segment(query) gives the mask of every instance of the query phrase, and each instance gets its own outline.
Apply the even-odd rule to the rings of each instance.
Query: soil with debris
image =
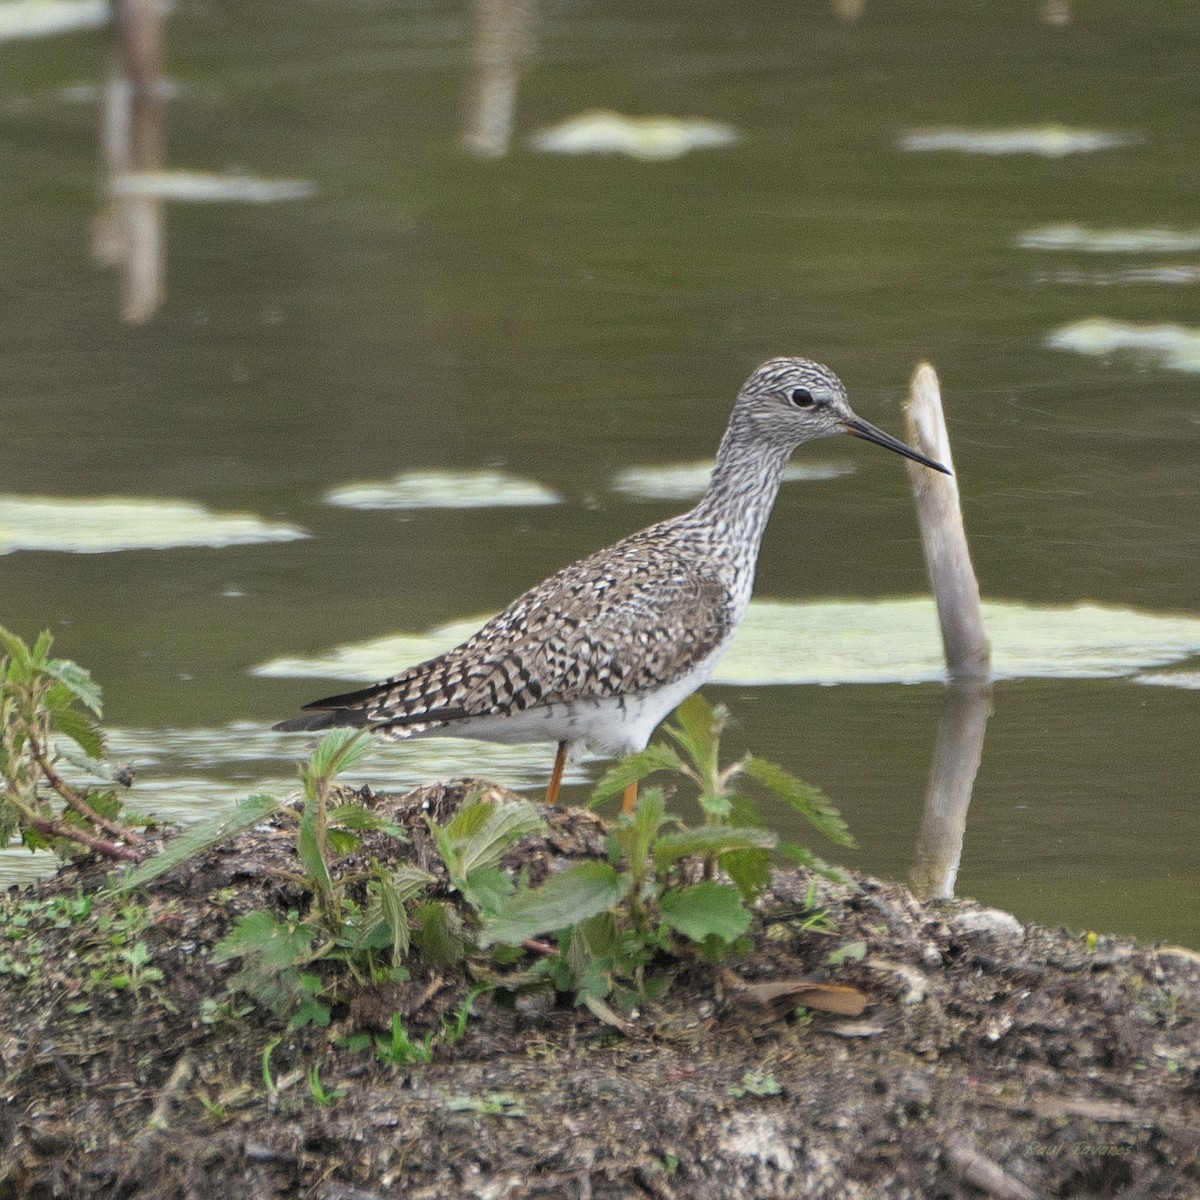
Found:
[[[439,1045],[430,1065],[395,1067],[339,1044],[352,1032],[385,1028],[398,1010],[414,1038],[441,1025],[474,985],[466,971],[440,974],[417,966],[411,983],[364,991],[325,1028],[286,1033],[283,1021],[255,1007],[224,1020],[214,1008],[235,965],[215,962],[211,951],[239,914],[266,906],[282,914],[307,905],[295,878],[295,825],[281,817],[200,856],[150,885],[151,917],[140,935],[162,980],[121,991],[89,986],[88,971],[106,934],[92,913],[90,950],[80,949],[77,929],[41,928],[40,986],[0,970],[0,1200],[78,1197],[472,1200],[847,1197],[1200,1197],[1200,954],[1029,926],[968,902],[921,904],[903,887],[856,875],[845,885],[787,870],[757,905],[751,951],[722,964],[682,960],[665,995],[626,1015],[624,1033],[560,998],[495,993],[476,1000],[462,1040]],[[552,814],[550,834],[519,849],[534,879],[574,859],[601,854],[606,837],[598,818],[575,810]],[[434,868],[423,813],[451,811],[463,794],[462,782],[393,799],[367,795],[411,830],[410,852]],[[851,985],[867,995],[866,1012],[852,1018],[795,1008],[805,982]],[[103,885],[103,869],[68,867],[31,896],[78,895]],[[812,920],[812,904],[828,911],[830,933]],[[272,1088],[264,1084],[264,1049],[279,1038],[269,1058]]]

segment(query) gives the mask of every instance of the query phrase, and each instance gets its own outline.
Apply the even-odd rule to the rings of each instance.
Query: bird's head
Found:
[[[750,422],[759,437],[786,446],[789,452],[802,443],[830,436],[849,434],[875,443],[933,469],[950,475],[948,469],[856,415],[849,405],[845,388],[840,379],[826,366],[806,359],[785,357],[769,360],[756,369],[740,391],[737,404],[741,416]]]

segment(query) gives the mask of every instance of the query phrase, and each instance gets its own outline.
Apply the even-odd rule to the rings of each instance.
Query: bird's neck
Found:
[[[740,573],[747,572],[751,581],[762,537],[780,487],[783,471],[791,452],[789,447],[755,437],[753,429],[743,428],[736,413],[720,444],[715,468],[707,492],[689,517],[713,529],[719,539],[730,547],[733,568]]]

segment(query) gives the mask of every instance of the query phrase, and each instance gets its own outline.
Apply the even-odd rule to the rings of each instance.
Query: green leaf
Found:
[[[359,832],[368,832],[382,828],[385,823],[383,818],[360,803],[351,802],[330,807],[328,820],[331,826],[337,826],[345,830]]]
[[[621,899],[625,883],[612,866],[604,862],[586,861],[548,878],[539,888],[520,888],[507,902],[498,916],[486,925],[479,940],[482,947],[501,942],[515,945],[540,934],[564,929],[606,911]]]
[[[309,961],[316,932],[309,926],[298,922],[277,920],[273,914],[265,910],[258,910],[238,918],[232,931],[213,947],[213,960],[219,962],[238,957],[256,958],[263,970],[277,972]]]
[[[466,951],[466,941],[461,932],[461,923],[456,915],[443,903],[433,901],[418,905],[413,914],[416,925],[412,932],[412,939],[424,957],[435,965],[443,968],[452,966],[462,960]]]
[[[309,778],[332,778],[359,765],[371,753],[372,743],[366,736],[366,731],[360,728],[336,728],[325,734],[312,753],[309,761],[301,771]]]
[[[509,873],[495,867],[484,867],[473,872],[461,881],[461,890],[466,899],[485,916],[494,916],[501,911],[513,889],[513,879]]]
[[[404,900],[392,877],[383,874],[376,880],[381,914],[388,926],[390,931],[392,962],[396,964],[401,963],[408,952],[410,941],[410,930]]]
[[[332,878],[322,850],[319,834],[319,824],[321,816],[318,803],[310,799],[305,805],[301,818],[297,841],[297,852],[305,869],[307,880],[323,907],[331,903],[334,893]]]
[[[331,1022],[331,1009],[321,998],[322,986],[320,978],[314,974],[305,972],[299,975],[302,997],[288,1024],[289,1032],[311,1025],[318,1027],[328,1027]]]
[[[461,887],[464,880],[479,870],[496,866],[502,857],[523,838],[544,832],[546,827],[543,817],[536,807],[527,800],[475,804],[462,811],[444,828],[431,824],[453,881]]]
[[[412,864],[403,864],[387,872],[387,876],[398,897],[402,903],[406,903],[415,896],[424,888],[435,881],[435,876]]]
[[[342,856],[350,854],[356,851],[361,843],[360,838],[355,834],[344,829],[330,828],[327,835],[330,848],[335,854]]]
[[[663,743],[656,743],[643,750],[627,757],[609,769],[597,784],[593,792],[592,805],[597,805],[623,793],[627,787],[658,771],[674,771],[687,774],[686,765],[674,749]]]
[[[827,962],[832,966],[837,966],[849,962],[859,962],[866,958],[868,951],[868,943],[862,939],[858,939],[844,944],[827,955]]]
[[[613,828],[611,836],[623,853],[627,867],[636,878],[643,878],[648,872],[650,861],[650,850],[666,820],[664,795],[660,789],[652,788],[644,791],[639,797],[637,806],[632,816],[623,816]]]
[[[743,904],[740,892],[735,886],[708,881],[702,883],[666,892],[661,898],[660,905],[663,918],[672,928],[695,942],[702,942],[711,935],[728,942],[746,932],[751,921],[751,913]]]
[[[778,838],[768,831],[750,828],[743,829],[717,825],[706,825],[664,834],[658,838],[654,848],[654,865],[661,871],[680,859],[696,855],[710,857],[737,850],[770,850],[777,844]]]
[[[727,823],[732,813],[732,806],[729,799],[722,791],[704,789],[698,798],[701,808],[711,817],[722,823]]]
[[[620,951],[621,937],[614,914],[610,911],[605,911],[574,926],[571,931],[571,947],[569,954],[573,953],[576,940],[581,941],[587,957],[613,957]]]
[[[495,809],[496,803],[488,801],[472,801],[463,805],[444,828],[446,833],[453,842],[463,841],[478,833]]]
[[[793,843],[781,843],[777,848],[778,852],[794,862],[812,870],[835,882],[843,883],[847,882],[847,877],[844,872],[833,866],[801,845]]]
[[[47,628],[39,634],[31,653],[31,665],[42,670],[49,665],[49,652],[53,643],[53,636]]]
[[[724,853],[718,859],[719,866],[727,873],[737,886],[745,899],[753,899],[762,893],[770,884],[772,879],[771,856],[768,850],[744,849]]]
[[[51,660],[45,667],[46,674],[66,686],[74,696],[98,717],[102,716],[102,699],[100,686],[94,682],[89,671],[68,660]]]
[[[769,789],[802,815],[830,840],[840,845],[851,846],[855,844],[844,821],[830,799],[819,789],[805,783],[776,764],[749,754],[742,764],[745,773]]]
[[[4,627],[0,625],[0,642],[9,661],[7,675],[14,682],[26,682],[32,673],[33,665],[30,649],[24,640]],[[44,631],[41,638],[49,638],[49,631]]]
[[[695,693],[678,706],[673,715],[675,725],[666,727],[666,731],[683,749],[686,755],[696,764],[706,781],[715,777],[720,737],[728,720],[728,709],[720,704],[711,707],[700,693]]]
[[[173,839],[161,853],[128,871],[111,887],[110,892],[114,894],[140,887],[182,863],[188,861],[204,851],[225,841],[262,820],[278,808],[279,802],[273,797],[265,795],[254,795],[242,801],[230,812],[190,826]]]

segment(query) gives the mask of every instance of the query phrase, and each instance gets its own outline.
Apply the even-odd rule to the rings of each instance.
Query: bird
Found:
[[[551,742],[558,743],[545,803],[558,803],[565,764],[586,749],[616,759],[644,749],[658,724],[712,675],[734,638],[750,601],[761,541],[790,456],[803,443],[843,434],[866,440],[949,476],[949,469],[854,414],[842,381],[826,366],[804,358],[778,357],[759,365],[738,392],[705,494],[691,510],[659,522],[573,563],[524,593],[461,645],[364,688],[304,704],[303,715],[276,723],[276,731],[320,731],[344,726],[365,728],[389,740],[441,735],[505,743]],[[637,783],[625,789],[622,806],[627,813],[637,805]]]

